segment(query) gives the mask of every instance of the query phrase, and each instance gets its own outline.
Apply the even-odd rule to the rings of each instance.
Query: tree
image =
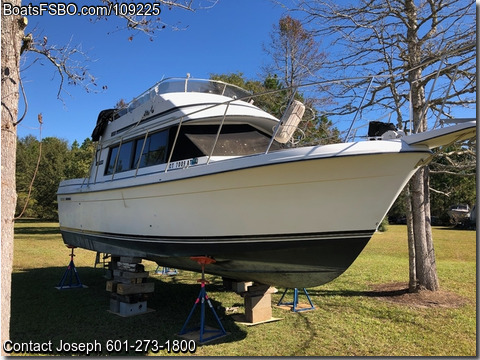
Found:
[[[232,74],[211,74],[212,80],[220,80],[243,88],[252,92],[255,105],[280,119],[288,104],[290,87],[285,88],[275,75],[266,77],[263,82],[254,80],[245,80],[242,73]],[[303,118],[303,125],[299,126],[301,135],[295,140],[295,145],[300,145],[302,146],[334,143],[339,141],[339,132],[325,115],[319,115],[319,112],[313,110],[306,113]],[[296,99],[305,103],[312,108],[314,107],[313,102],[305,98],[301,92],[294,94]]]
[[[211,74],[211,79],[225,82],[242,88],[249,91],[254,95],[253,98],[254,104],[265,111],[275,116],[280,117],[282,114],[282,106],[285,106],[286,102],[286,91],[283,90],[283,87],[276,77],[268,76],[266,78],[263,82],[260,80],[247,80],[242,73],[232,73],[228,74]]]
[[[59,72],[61,79],[58,95],[63,90],[64,80],[73,85],[83,85],[87,91],[90,85],[95,85],[94,78],[85,69],[81,62],[70,63],[69,59],[78,52],[78,48],[49,46],[46,36],[39,40],[35,39],[32,34],[24,35],[24,30],[27,24],[27,18],[20,15],[9,15],[2,10],[1,18],[1,65],[1,102],[2,110],[1,131],[1,176],[2,180],[1,211],[2,224],[1,229],[1,244],[2,258],[1,281],[1,337],[2,345],[9,337],[11,286],[11,279],[13,256],[14,217],[17,199],[15,177],[16,153],[16,127],[23,117],[18,117],[19,90],[21,86],[20,67],[20,56],[27,51],[35,52],[46,57]],[[127,29],[150,34],[165,27],[158,16],[151,18],[132,16],[124,16]],[[194,0],[156,0],[155,3],[171,8],[175,7],[187,10],[194,11]],[[10,0],[7,2],[18,9],[21,5],[21,0]],[[109,0],[101,0],[104,4],[115,3]],[[1,5],[3,10],[5,1],[1,0]],[[215,5],[215,0],[211,0],[211,4]]]
[[[264,45],[264,51],[271,57],[271,64],[264,69],[268,74],[264,83],[272,88],[285,89],[280,95],[284,98],[283,102],[276,101],[281,104],[281,109],[274,115],[281,116],[289,98],[298,86],[309,80],[319,79],[318,73],[322,68],[327,58],[325,53],[320,50],[320,42],[316,41],[315,36],[304,28],[301,21],[287,15],[280,19],[278,25],[274,25],[269,44]],[[305,112],[303,127],[296,132],[301,134],[296,139],[299,145],[314,145],[339,142],[339,132],[325,114],[321,114],[315,109],[327,100],[316,97],[310,96],[303,92],[295,94],[295,98],[303,102],[310,111]]]
[[[33,194],[35,201],[35,208],[37,216],[43,219],[52,220],[58,219],[58,212],[57,207],[56,194],[60,181],[64,179],[69,160],[68,146],[66,141],[53,137],[47,137],[42,140],[42,151],[40,164],[35,182]]]
[[[447,211],[451,206],[461,204],[467,204],[472,208],[476,201],[476,141],[471,141],[465,145],[455,144],[447,147],[441,152],[437,152],[435,157],[430,166],[431,211],[433,216],[436,216],[442,223],[447,224],[450,220]]]
[[[68,153],[67,163],[64,175],[66,179],[83,178],[88,176],[93,157],[95,146],[94,142],[90,138],[86,138],[83,142],[81,146],[79,146],[77,141],[74,141]]]
[[[276,74],[286,88],[290,88],[300,84],[307,79],[316,77],[317,72],[321,69],[327,56],[320,49],[320,44],[316,41],[314,36],[304,28],[300,20],[292,18],[288,15],[281,18],[278,25],[274,27],[271,37],[270,43],[264,47],[264,51],[270,56],[272,61],[271,65],[267,67],[266,72],[270,74]]]
[[[17,200],[17,208],[15,214],[16,217],[23,216],[31,217],[36,215],[33,208],[34,206],[34,198],[31,196],[37,171],[37,165],[39,162],[39,153],[41,150],[41,143],[32,134],[24,138],[17,141],[16,172],[16,187],[18,199]]]
[[[332,40],[329,62],[324,65],[324,72],[354,74],[351,81],[333,86],[329,90],[336,95],[336,101],[330,113],[340,115],[352,114],[361,109],[364,113],[369,109],[396,117],[397,124],[401,129],[410,117],[412,124],[408,129],[414,132],[426,131],[428,125],[436,125],[441,117],[451,118],[450,110],[457,105],[467,106],[476,102],[472,95],[476,92],[475,55],[475,5],[473,1],[455,0],[442,1],[432,0],[416,3],[412,0],[361,0],[352,4],[316,0],[300,0],[298,8],[305,16],[303,23],[311,25],[313,33]],[[412,271],[410,289],[415,290],[421,288],[435,290],[439,288],[431,230],[430,203],[428,168],[424,166],[419,169],[412,179],[409,187],[410,201],[407,207],[412,209],[412,216],[408,216],[411,267]],[[359,97],[371,81],[372,86],[365,103],[358,102]],[[371,76],[359,80],[359,74]],[[436,119],[435,124],[427,122],[429,118]]]
[[[16,153],[16,127],[18,119],[18,108],[20,75],[19,68],[23,31],[27,23],[21,16],[7,16],[2,12],[1,18],[2,26],[1,31],[2,35],[1,40],[1,104],[2,108],[1,115],[1,177],[2,181],[1,194],[1,254],[2,258],[1,281],[1,337],[2,345],[9,337],[11,286],[11,276],[13,261],[14,217],[17,199],[15,177]],[[14,0],[10,4],[20,6],[21,0]],[[3,0],[1,4],[3,9]]]
[[[85,139],[80,147],[76,139],[69,149],[66,141],[53,137],[48,137],[39,142],[34,136],[30,135],[18,140],[17,149],[16,177],[18,198],[17,203],[16,217],[29,216],[49,220],[57,220],[58,218],[56,194],[59,182],[64,179],[83,178],[88,176],[94,150],[94,144],[90,138]]]

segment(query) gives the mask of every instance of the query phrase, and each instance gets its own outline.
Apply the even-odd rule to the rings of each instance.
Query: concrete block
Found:
[[[124,316],[135,315],[145,313],[147,310],[147,304],[146,300],[141,302],[133,303],[133,304],[121,302],[119,304],[119,313]]]
[[[111,297],[110,302],[110,311],[116,313],[118,313],[120,308],[120,301],[116,300],[118,299],[112,299]]]

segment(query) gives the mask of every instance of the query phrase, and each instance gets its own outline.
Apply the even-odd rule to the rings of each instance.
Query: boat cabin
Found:
[[[122,109],[110,109],[101,111],[98,117],[97,124],[92,134],[92,139],[99,142],[88,183],[103,182],[128,177],[134,177],[160,171],[167,171],[234,157],[246,156],[280,149],[284,146],[280,142],[272,141],[272,135],[279,120],[253,105],[250,93],[233,85],[211,80],[194,80],[188,79],[168,79],[157,84]]]

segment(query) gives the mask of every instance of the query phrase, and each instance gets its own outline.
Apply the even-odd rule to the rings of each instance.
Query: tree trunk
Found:
[[[411,183],[411,196],[413,219],[413,230],[415,246],[415,257],[417,285],[418,289],[425,289],[435,291],[439,289],[439,284],[437,275],[430,220],[429,192],[424,190],[428,185],[428,173],[425,167],[421,167],[413,177]]]
[[[416,262],[415,253],[415,240],[413,230],[413,220],[412,201],[410,189],[410,183],[406,187],[406,214],[408,237],[409,263],[409,292],[415,292],[417,289]]]
[[[412,225],[412,230],[415,244],[415,258],[417,287],[421,289],[426,289],[434,291],[439,289],[438,279],[436,272],[435,257],[433,249],[433,242],[430,219],[430,204],[428,172],[427,167],[421,167],[412,178],[410,185],[411,185]],[[410,86],[414,132],[422,132],[427,130],[425,89],[421,82],[422,76],[422,42],[418,33],[418,28],[417,9],[414,0],[405,0],[405,13],[408,21],[407,38],[408,54],[407,69],[410,69],[408,76]]]
[[[439,290],[439,282],[437,274],[435,254],[434,250],[433,239],[431,224],[430,196],[430,189],[429,185],[430,181],[429,174],[429,169],[427,165],[423,169],[424,192],[425,210],[425,221],[426,239],[428,262],[428,269],[427,278],[423,286],[429,290],[434,291]]]
[[[13,259],[14,216],[16,204],[16,186],[15,177],[16,155],[16,125],[18,113],[19,89],[19,65],[21,44],[23,36],[24,20],[18,16],[7,16],[2,13],[1,18],[2,22],[1,33],[1,104],[2,108],[1,113],[1,265],[1,339],[2,345],[10,336],[10,322],[11,282]],[[21,0],[9,1],[14,6],[21,6]],[[2,355],[6,355],[2,350]]]

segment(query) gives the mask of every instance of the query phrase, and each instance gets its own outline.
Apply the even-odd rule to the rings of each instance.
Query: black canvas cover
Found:
[[[391,123],[386,123],[378,121],[372,121],[369,123],[368,136],[371,137],[377,137],[381,136],[386,132],[390,130],[396,131],[398,129]]]
[[[92,137],[92,141],[98,141],[100,137],[102,135],[108,124],[112,119],[112,116],[115,110],[116,109],[107,109],[101,111],[98,116],[96,126],[93,131],[91,137]]]

